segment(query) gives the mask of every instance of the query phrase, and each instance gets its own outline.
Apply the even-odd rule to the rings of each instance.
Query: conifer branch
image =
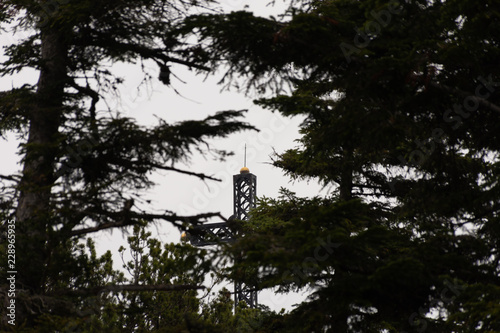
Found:
[[[172,167],[164,166],[157,164],[153,164],[151,163],[150,165],[155,168],[163,170],[172,171],[193,176],[195,176],[203,180],[207,179],[210,180],[221,182],[222,180],[218,178],[216,178],[206,175],[202,173],[198,173],[180,169]]]
[[[9,181],[18,182],[20,181],[20,177],[13,176],[9,176],[1,175],[0,173],[0,179],[9,180]]]
[[[92,100],[90,108],[90,112],[93,117],[95,117],[96,105],[100,98],[99,93],[87,86],[88,87],[83,87],[77,84],[72,80],[67,83],[71,86],[71,87],[75,89],[79,92],[90,97]]]
[[[457,88],[453,88],[446,85],[436,83],[431,81],[429,84],[433,87],[437,89],[446,91],[447,92],[459,95],[463,97],[468,97],[472,99],[478,103],[480,105],[495,112],[500,113],[500,107],[497,105],[492,103],[484,98],[479,97],[473,94],[468,93]]]
[[[130,211],[125,214],[122,212],[110,212],[102,210],[98,212],[92,212],[100,215],[104,215],[117,220],[117,221],[105,223],[92,227],[74,230],[70,232],[70,237],[79,236],[91,233],[114,228],[119,228],[127,226],[131,226],[137,224],[139,220],[162,220],[170,222],[180,228],[184,228],[183,223],[187,223],[195,225],[200,223],[200,220],[214,217],[218,217],[225,221],[227,220],[219,213],[207,213],[189,216],[179,216],[175,214],[155,214],[139,213]]]
[[[186,66],[190,68],[194,68],[205,71],[210,71],[210,68],[196,63],[191,61],[181,59],[170,56],[166,54],[166,48],[153,48],[137,44],[120,42],[116,40],[112,40],[104,38],[100,39],[96,38],[90,43],[99,47],[112,47],[118,49],[127,50],[131,52],[135,53],[146,59],[151,59],[156,61],[160,60],[166,63],[170,62],[180,64]]]
[[[205,289],[206,287],[202,286],[179,284],[181,285],[170,284],[148,285],[127,284],[125,285],[112,285],[93,287],[83,289],[71,290],[59,290],[50,294],[56,296],[87,296],[98,295],[104,293],[129,291],[133,292],[154,291],[171,291],[192,290],[196,290]]]

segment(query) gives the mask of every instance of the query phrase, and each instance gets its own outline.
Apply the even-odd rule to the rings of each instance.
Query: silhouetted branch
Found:
[[[70,236],[78,236],[103,230],[114,228],[118,228],[137,224],[137,220],[162,220],[170,222],[179,227],[183,227],[183,223],[195,224],[199,224],[199,220],[206,219],[213,217],[218,217],[225,221],[227,220],[219,213],[207,213],[189,216],[179,216],[175,214],[152,214],[132,212],[133,211],[127,212],[127,218],[124,217],[122,212],[108,212],[103,210],[96,213],[103,215],[119,220],[115,222],[104,223],[96,226],[82,229],[73,230],[70,234]]]
[[[0,175],[0,179],[3,179],[15,182],[18,182],[20,179],[20,177],[12,176],[10,176]]]
[[[203,289],[207,288],[203,286],[189,285],[169,285],[165,284],[155,285],[140,285],[131,284],[127,285],[111,285],[87,288],[83,289],[71,290],[59,290],[55,292],[51,293],[51,295],[56,296],[89,296],[112,292],[132,291],[132,292],[155,291],[169,291],[192,290],[196,290]]]
[[[221,182],[223,180],[209,176],[208,176],[202,173],[197,173],[185,170],[179,169],[173,167],[169,167],[156,164],[150,164],[155,168],[165,170],[178,172],[184,174],[195,176],[203,180],[207,179],[210,180]]]
[[[468,97],[475,101],[480,105],[495,112],[500,113],[500,107],[483,98],[477,96],[466,92],[459,89],[450,87],[446,85],[439,84],[431,81],[429,84],[433,87],[451,93],[459,95],[463,97]]]

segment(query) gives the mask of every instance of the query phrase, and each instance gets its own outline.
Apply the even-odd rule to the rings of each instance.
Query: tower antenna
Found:
[[[244,153],[244,167],[246,167],[246,151],[247,151],[246,147],[246,143],[245,142]]]

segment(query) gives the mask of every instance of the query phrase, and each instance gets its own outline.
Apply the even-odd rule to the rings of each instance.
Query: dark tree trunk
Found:
[[[59,132],[64,98],[64,86],[67,74],[66,69],[67,49],[61,30],[53,27],[41,31],[41,66],[39,80],[37,86],[36,103],[30,111],[29,137],[25,149],[25,153],[22,179],[19,185],[20,194],[16,213],[17,227],[17,243],[18,247],[17,258],[18,281],[22,284],[22,288],[28,288],[35,292],[43,292],[45,270],[48,258],[48,237],[51,218],[51,191],[54,184],[54,164],[57,156]]]

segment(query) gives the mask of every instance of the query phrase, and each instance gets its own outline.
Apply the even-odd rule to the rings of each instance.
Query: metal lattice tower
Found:
[[[240,174],[234,175],[233,178],[234,194],[233,198],[234,204],[233,211],[234,217],[238,220],[247,221],[249,218],[249,213],[250,209],[255,208],[256,186],[256,177],[254,174],[250,173],[248,168],[245,167],[241,169]]]
[[[256,204],[256,176],[250,172],[247,167],[243,167],[238,174],[233,176],[233,216],[230,217],[230,220],[234,219],[244,221],[249,220],[249,213],[250,209],[254,208]],[[236,233],[228,226],[226,222],[221,222],[217,223],[210,223],[197,226],[190,233],[189,240],[193,246],[203,246],[214,245],[221,242],[231,242],[237,237]],[[244,301],[250,308],[257,308],[257,291],[253,288],[239,281],[234,281],[235,305],[235,309],[240,301]]]
[[[249,210],[256,207],[256,176],[250,172],[247,167],[243,167],[238,174],[233,176],[233,188],[234,186],[233,206],[234,218],[238,220],[247,221],[249,218]],[[235,281],[235,307],[241,301],[245,301],[248,306],[254,309],[257,305],[257,291],[253,288],[239,281]]]

